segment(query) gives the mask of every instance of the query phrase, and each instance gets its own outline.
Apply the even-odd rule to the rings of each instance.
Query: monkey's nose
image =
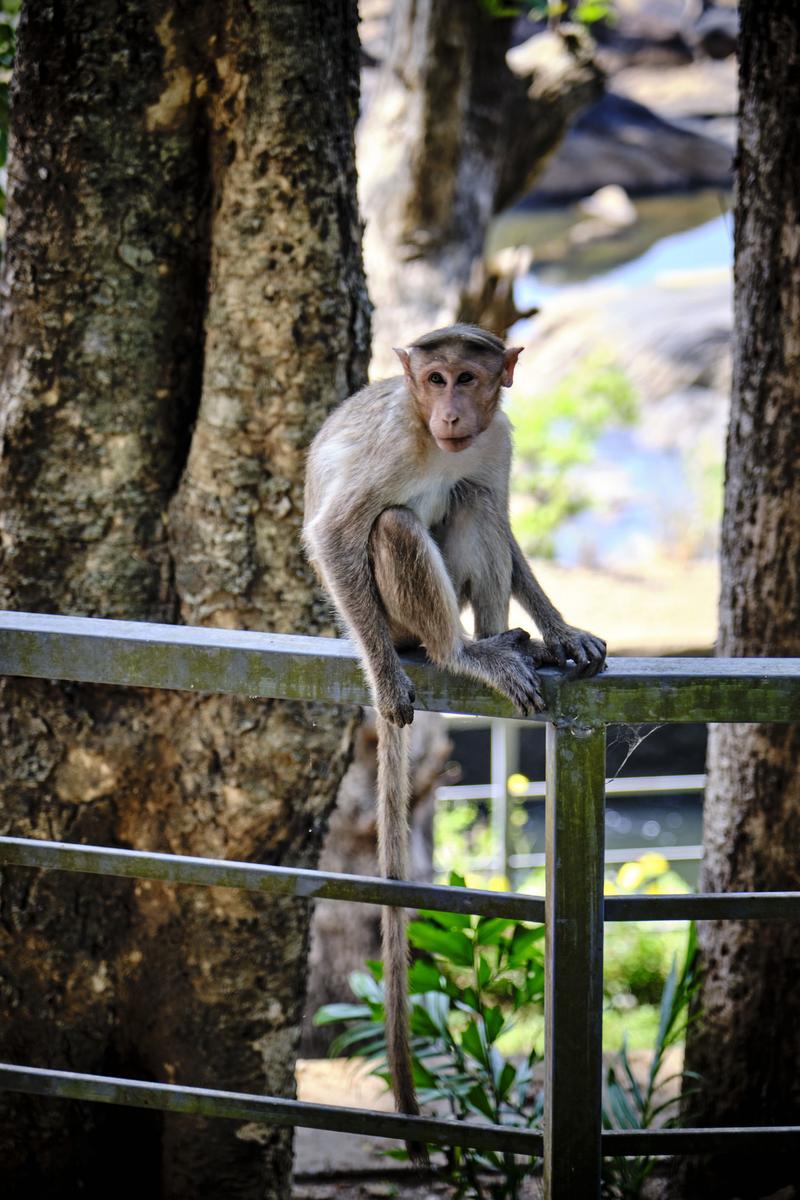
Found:
[[[460,419],[460,414],[451,410],[443,413],[443,419],[445,423],[451,426],[455,426]]]

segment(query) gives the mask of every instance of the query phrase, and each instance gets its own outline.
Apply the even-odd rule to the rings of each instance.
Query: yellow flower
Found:
[[[654,878],[665,874],[669,869],[669,863],[665,857],[661,854],[656,852],[649,852],[642,856],[639,862],[644,876],[650,878]]]
[[[529,780],[524,774],[518,773],[514,773],[509,776],[507,782],[507,788],[509,793],[513,796],[519,796],[524,795],[529,784]]]
[[[631,891],[638,887],[641,883],[645,875],[640,862],[628,861],[622,865],[617,876],[617,882],[620,888],[624,891]]]

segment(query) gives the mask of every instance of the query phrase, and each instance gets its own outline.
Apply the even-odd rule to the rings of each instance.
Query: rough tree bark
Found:
[[[388,54],[358,130],[359,189],[366,226],[364,245],[370,292],[375,305],[373,371],[378,375],[395,370],[391,346],[406,344],[412,335],[462,317],[506,328],[517,316],[507,286],[500,305],[495,296],[499,280],[488,279],[481,260],[490,217],[526,192],[574,118],[602,89],[602,78],[591,57],[591,42],[579,28],[542,35],[515,49],[507,65],[512,21],[491,19],[478,3],[451,4],[446,0],[397,0],[392,10]]]
[[[723,529],[719,653],[725,655],[800,656],[800,192],[800,32],[794,0],[768,4],[745,0],[741,3],[739,152],[737,165],[735,297],[736,344]],[[686,1065],[703,1076],[701,1094],[686,1105],[692,1123],[732,1125],[800,1124],[800,925],[787,921],[702,923],[699,934],[704,974],[697,1023],[689,1032]],[[800,890],[800,726],[713,726],[710,734],[705,812],[703,887],[706,891]],[[790,1185],[800,1189],[800,1153],[782,1155],[717,1157],[693,1164],[680,1191],[681,1197],[761,1197]]]
[[[300,550],[303,451],[328,410],[365,379],[369,327],[355,198],[353,124],[359,98],[355,0],[226,0],[224,4],[128,0],[61,1],[26,6],[21,20],[13,100],[8,242],[3,288],[0,496],[0,604],[14,609],[328,633],[329,617]],[[303,992],[309,915],[306,906],[223,890],[189,889],[7,869],[0,890],[0,1053],[7,1061],[291,1096]],[[0,713],[0,826],[4,833],[313,866],[346,757],[345,717],[332,707],[5,680]],[[292,1142],[286,1131],[8,1095],[1,1098],[0,1177],[8,1198],[127,1196],[269,1198],[289,1196]]]

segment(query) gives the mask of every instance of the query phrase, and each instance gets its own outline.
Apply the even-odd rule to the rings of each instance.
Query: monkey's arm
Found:
[[[512,594],[536,623],[541,633],[548,652],[552,654],[554,664],[564,667],[568,658],[574,661],[576,674],[584,676],[595,675],[604,668],[606,655],[606,643],[601,638],[568,625],[541,588],[516,540],[509,531],[512,556]]]
[[[375,707],[386,720],[400,727],[413,721],[414,688],[401,666],[393,643],[368,554],[368,525],[361,531],[351,522],[331,522],[309,539],[314,561],[336,609],[359,646],[363,666],[369,682]]]

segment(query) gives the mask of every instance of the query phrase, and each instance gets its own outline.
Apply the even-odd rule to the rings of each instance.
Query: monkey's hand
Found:
[[[384,719],[394,725],[401,727],[412,723],[414,715],[413,703],[416,697],[416,693],[411,681],[398,664],[394,673],[388,678],[380,678],[375,683],[375,706]]]
[[[544,645],[552,663],[562,668],[566,666],[567,660],[571,659],[575,665],[570,673],[572,677],[587,677],[594,676],[605,668],[606,652],[606,644],[604,640],[587,632],[567,625],[545,633]]]

